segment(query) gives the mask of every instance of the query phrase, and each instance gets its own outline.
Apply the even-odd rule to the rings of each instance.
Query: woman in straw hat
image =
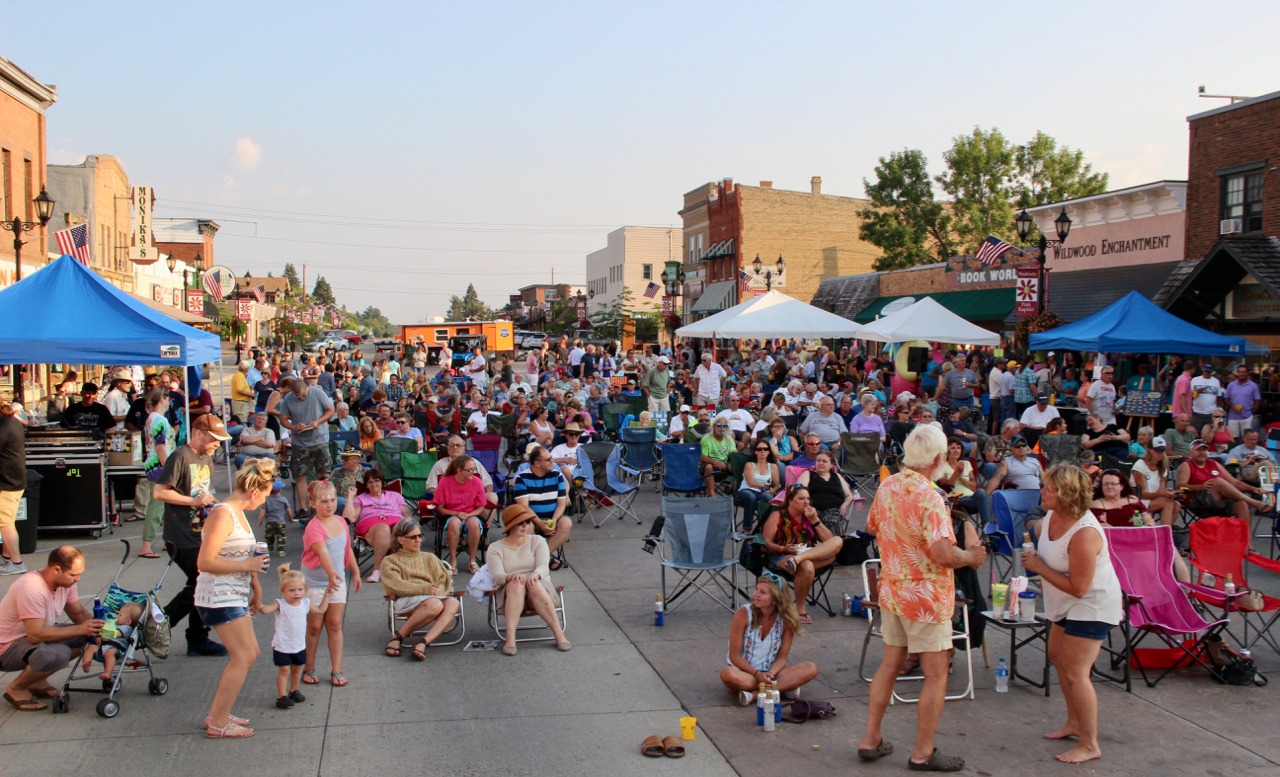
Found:
[[[568,652],[572,646],[565,636],[556,615],[554,603],[555,591],[550,582],[549,551],[546,540],[535,532],[532,521],[536,515],[526,505],[515,504],[505,509],[502,514],[505,537],[491,545],[486,556],[486,562],[496,585],[501,587],[499,605],[503,610],[507,626],[502,653],[513,657],[516,653],[516,625],[521,615],[527,612],[540,616],[552,631],[557,649]]]

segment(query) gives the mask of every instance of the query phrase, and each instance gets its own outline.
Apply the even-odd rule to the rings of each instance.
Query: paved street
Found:
[[[181,634],[175,635],[176,653],[159,668],[172,684],[168,696],[151,698],[136,674],[125,681],[119,717],[106,721],[95,714],[96,695],[73,695],[70,715],[0,710],[0,761],[8,774],[48,774],[51,762],[72,773],[98,770],[104,758],[152,773],[190,773],[193,762],[207,775],[255,773],[287,767],[290,774],[373,775],[425,763],[431,773],[613,775],[673,773],[765,775],[843,770],[855,763],[852,739],[862,732],[867,686],[855,676],[864,619],[820,617],[796,645],[796,657],[817,661],[822,672],[804,695],[832,700],[840,716],[763,734],[754,724],[754,710],[736,708],[715,677],[723,663],[729,613],[697,598],[669,614],[663,628],[653,626],[652,605],[658,582],[657,560],[641,551],[642,538],[659,498],[647,487],[638,502],[645,526],[615,521],[600,529],[578,524],[568,554],[573,567],[554,574],[567,591],[572,652],[561,655],[548,644],[522,646],[518,656],[462,651],[460,646],[432,649],[425,664],[384,658],[385,612],[378,585],[354,594],[345,619],[347,688],[307,687],[308,701],[287,712],[274,708],[274,671],[269,662],[270,618],[258,618],[257,631],[264,650],[235,711],[252,719],[258,736],[242,742],[207,741],[200,726],[223,663],[220,659],[186,658]],[[1268,710],[1275,710],[1275,688],[1225,687],[1199,675],[1168,679],[1156,689],[1137,687],[1132,695],[1098,682],[1104,758],[1082,772],[1113,775],[1275,774],[1280,758]],[[966,757],[974,774],[1020,775],[1037,766],[1068,773],[1050,757],[1061,747],[1038,736],[1058,724],[1064,711],[1057,688],[1051,697],[1018,685],[1001,697],[976,654],[977,699],[949,702],[940,728],[939,749]],[[138,524],[128,524],[112,538],[78,543],[90,562],[80,590],[86,598],[105,589],[120,558],[119,536],[136,539]],[[639,752],[640,741],[650,733],[677,734],[679,716],[696,715],[700,730],[683,761],[645,759]],[[905,750],[913,733],[914,712],[898,705],[887,714],[886,736]],[[163,562],[133,559],[121,578],[126,587],[138,589],[155,583]],[[467,637],[488,638],[483,609],[467,600]],[[833,593],[860,590],[852,570],[838,570],[831,585]],[[1280,672],[1280,659],[1264,648],[1256,653],[1265,672]],[[897,772],[906,756],[901,754],[880,765],[855,767]],[[992,665],[1007,643],[996,634],[987,646]],[[1041,653],[1020,653],[1030,674],[1039,670]],[[291,559],[296,564],[301,529],[290,526]],[[177,589],[181,576],[172,574],[163,587],[165,601]],[[318,668],[323,679],[329,667],[323,653]],[[55,543],[45,536],[42,552]]]

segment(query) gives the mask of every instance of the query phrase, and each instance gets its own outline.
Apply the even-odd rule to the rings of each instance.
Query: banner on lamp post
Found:
[[[186,306],[187,312],[193,315],[203,315],[203,297],[204,293],[202,289],[187,289],[187,302]]]
[[[1033,264],[1029,266],[1018,267],[1015,285],[1016,315],[1020,317],[1029,317],[1037,315],[1041,291],[1039,283],[1039,270],[1038,265]]]
[[[665,294],[662,299],[662,315],[665,317],[673,314],[674,306],[674,297]]]
[[[242,321],[249,322],[252,318],[252,307],[253,301],[250,299],[237,299],[237,318]]]

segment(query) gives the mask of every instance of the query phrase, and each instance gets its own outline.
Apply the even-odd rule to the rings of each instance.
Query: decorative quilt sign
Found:
[[[1017,277],[1015,284],[1016,316],[1021,317],[1028,317],[1037,315],[1040,291],[1038,267],[1034,265],[1029,267],[1017,267]]]

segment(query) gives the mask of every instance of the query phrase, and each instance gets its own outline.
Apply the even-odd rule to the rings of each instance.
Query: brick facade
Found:
[[[0,56],[0,216],[7,222],[18,216],[27,222],[38,222],[32,201],[39,193],[46,180],[46,110],[56,101],[56,88],[41,83],[14,64]],[[44,265],[47,257],[44,247],[49,230],[38,228],[24,234],[23,269],[25,275]],[[0,231],[0,287],[10,285],[14,278],[13,234]]]
[[[1262,163],[1263,187],[1262,230],[1251,234],[1280,236],[1280,91],[1271,94],[1189,117],[1189,160],[1186,214],[1186,258],[1193,259],[1203,258],[1219,238],[1219,223],[1222,218],[1222,171],[1257,162]]]

